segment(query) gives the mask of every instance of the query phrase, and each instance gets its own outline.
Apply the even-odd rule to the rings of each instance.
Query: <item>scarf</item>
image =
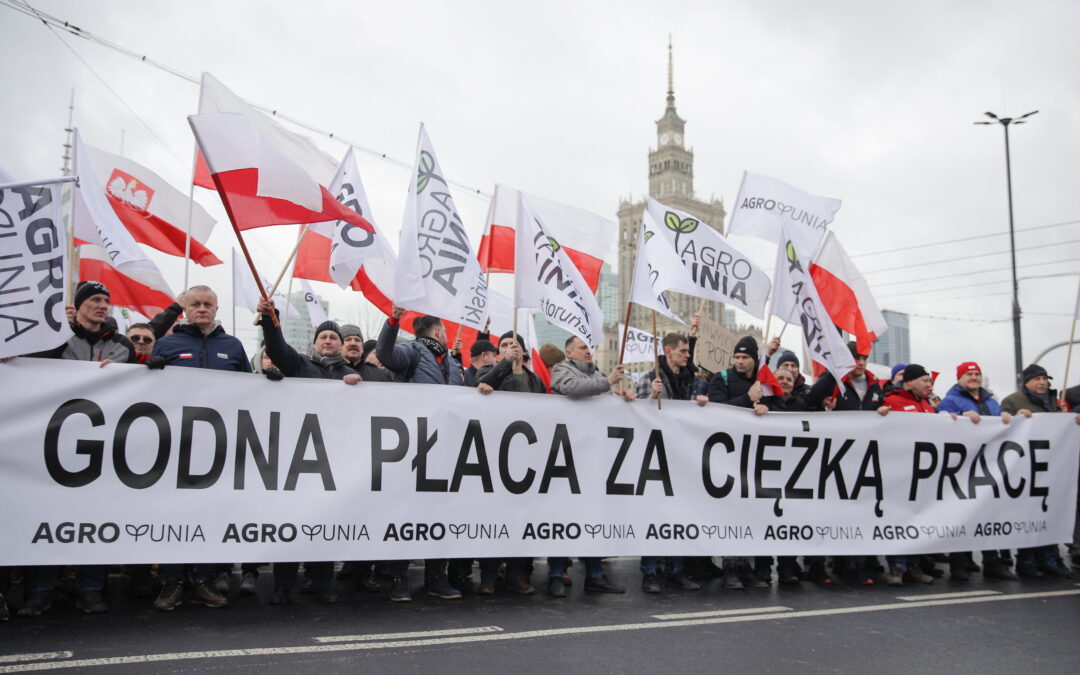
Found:
[[[426,336],[417,337],[417,340],[429,349],[437,359],[443,357],[447,352],[446,347],[433,338]]]

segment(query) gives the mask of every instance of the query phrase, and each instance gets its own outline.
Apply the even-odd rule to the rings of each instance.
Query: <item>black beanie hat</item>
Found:
[[[1049,379],[1053,379],[1048,374],[1045,368],[1036,364],[1029,364],[1022,372],[1022,382],[1025,384],[1032,379],[1041,376],[1045,376]]]
[[[332,331],[338,335],[339,339],[342,339],[342,333],[340,328],[336,322],[328,320],[321,323],[316,329],[314,333],[313,342],[318,339],[318,336],[323,332],[328,331]]]
[[[102,294],[110,298],[110,293],[107,287],[103,284],[97,281],[81,281],[77,286],[74,295],[73,303],[76,309],[80,307],[82,303],[94,295]]]
[[[360,327],[352,324],[345,324],[340,327],[339,333],[343,340],[348,337],[359,337],[363,342],[363,336]]]
[[[924,367],[918,364],[908,364],[904,371],[903,379],[902,381],[906,383],[925,376],[929,376],[930,374]]]
[[[516,339],[524,354],[528,351],[526,347],[525,342],[521,334],[517,332]],[[508,331],[500,336],[500,343],[507,338],[515,335],[513,331]]]
[[[488,352],[497,354],[498,350],[490,341],[481,339],[480,340],[476,340],[470,349],[470,357],[474,358]]]
[[[799,360],[795,354],[789,350],[784,350],[777,361],[776,367],[778,369],[786,363],[794,363],[797,369],[798,369],[800,365]]]
[[[757,342],[753,337],[748,335],[738,340],[733,351],[733,355],[738,354],[746,354],[753,358],[756,367],[759,361],[758,348]]]

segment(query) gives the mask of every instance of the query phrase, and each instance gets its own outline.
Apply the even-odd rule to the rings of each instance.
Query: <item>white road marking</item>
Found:
[[[458,635],[492,633],[504,631],[500,626],[481,626],[479,627],[411,632],[364,634],[356,635],[322,636],[312,638],[315,642],[324,643],[353,642],[420,638]]]
[[[57,651],[55,652],[31,653],[4,655],[0,655],[0,663],[12,663],[28,661],[37,661],[72,658],[74,653],[70,651]]]
[[[735,616],[793,611],[792,608],[780,606],[769,606],[771,607],[750,608],[682,613],[654,615],[652,617],[663,621],[685,619],[726,616]]]
[[[1080,590],[1065,590],[893,603],[811,610],[653,622],[570,627],[410,640],[383,641],[193,652],[165,653],[0,666],[0,673],[37,671],[68,668],[84,668],[96,666],[113,666],[199,659],[253,656],[273,656],[407,648],[579,635],[597,633],[711,625],[767,620],[804,618],[898,610],[917,608],[1015,600],[1023,600],[1080,595]]]
[[[945,599],[998,595],[1003,593],[999,591],[989,590],[974,590],[974,591],[947,593],[906,596],[897,596],[897,600],[914,601]]]

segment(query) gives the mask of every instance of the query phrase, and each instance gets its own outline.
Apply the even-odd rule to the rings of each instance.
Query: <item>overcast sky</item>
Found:
[[[656,144],[654,121],[664,112],[668,32],[674,37],[676,101],[695,155],[695,188],[699,198],[722,197],[730,210],[743,170],[776,176],[810,192],[844,200],[833,228],[868,278],[882,307],[912,313],[912,359],[943,373],[948,386],[960,361],[977,359],[1000,394],[1011,392],[1012,345],[1008,261],[1006,236],[904,251],[894,249],[1008,230],[1002,128],[972,125],[987,109],[1004,116],[1040,110],[1029,124],[1011,129],[1016,228],[1080,220],[1080,69],[1075,32],[1080,23],[1080,3],[1072,2],[558,2],[272,2],[187,0],[183,3],[37,0],[33,6],[186,74],[212,73],[248,101],[264,105],[410,164],[420,121],[425,123],[447,177],[489,195],[496,181],[614,218],[621,198],[641,199],[647,189],[647,151]],[[197,108],[197,85],[83,39],[57,34],[28,17],[0,5],[0,165],[20,179],[58,174],[71,91],[75,88],[75,123],[91,145],[126,154],[182,188],[190,178],[193,140],[185,117]],[[1026,363],[1052,343],[1067,340],[1080,267],[1080,222],[1017,235],[1018,256]],[[358,155],[375,220],[397,240],[409,171],[373,154]],[[268,277],[284,262],[295,227],[252,232],[255,261]],[[215,194],[197,189],[196,198],[220,221],[209,246],[225,260],[235,240]],[[355,321],[368,311],[361,296],[316,283],[330,301],[331,315]],[[487,198],[460,188],[454,198],[476,243],[487,211]],[[228,305],[228,266],[208,270],[192,267],[192,281],[218,287]],[[764,267],[772,268],[773,250],[758,241],[734,239]],[[183,270],[177,260],[154,254],[171,284],[179,291]],[[1065,357],[1061,348],[1042,361],[1061,384]],[[344,143],[312,136],[333,157],[344,156]],[[798,351],[797,333],[785,332],[784,343]],[[1080,376],[1080,353],[1069,380]]]

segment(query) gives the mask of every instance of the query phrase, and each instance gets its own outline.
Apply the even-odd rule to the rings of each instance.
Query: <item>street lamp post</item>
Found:
[[[1018,283],[1016,269],[1016,257],[1011,176],[1011,166],[1009,136],[1009,125],[1026,123],[1027,119],[1039,112],[1035,110],[1015,118],[1007,117],[1000,117],[991,112],[983,113],[994,122],[978,121],[974,124],[982,125],[1001,124],[1004,130],[1009,222],[1009,229],[1013,296],[1012,313],[1014,340],[1015,374],[1019,386],[1023,386],[1020,382],[1020,376],[1024,366],[1022,356],[1020,309],[1018,297]]]

